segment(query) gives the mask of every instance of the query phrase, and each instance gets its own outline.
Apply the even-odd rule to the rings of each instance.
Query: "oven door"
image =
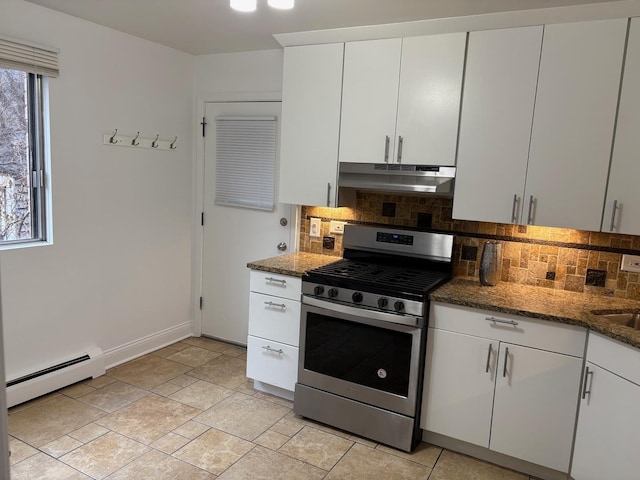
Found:
[[[298,383],[408,416],[415,416],[424,319],[416,317],[410,317],[358,308],[303,296],[301,320]]]

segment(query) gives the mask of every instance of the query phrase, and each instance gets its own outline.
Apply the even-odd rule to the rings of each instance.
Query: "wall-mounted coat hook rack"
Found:
[[[118,134],[118,129],[114,129],[113,134],[103,134],[103,145],[120,146],[136,148],[149,148],[157,150],[173,150],[177,149],[176,143],[177,141],[177,136],[175,136],[173,140],[160,138],[160,134],[157,134],[155,138],[151,137],[141,137],[139,132],[135,135],[122,135]]]

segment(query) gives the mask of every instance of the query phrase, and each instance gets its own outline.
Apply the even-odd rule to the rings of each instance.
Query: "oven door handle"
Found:
[[[422,327],[425,321],[420,317],[409,315],[400,315],[372,310],[364,308],[358,308],[334,302],[330,302],[312,297],[303,295],[302,300],[303,304],[309,305],[321,308],[330,312],[340,313],[356,317],[367,318],[406,326],[413,327]]]

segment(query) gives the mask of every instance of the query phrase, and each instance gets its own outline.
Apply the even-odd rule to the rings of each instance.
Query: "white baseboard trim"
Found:
[[[105,351],[104,356],[106,369],[112,368],[119,365],[156,350],[189,337],[193,336],[193,326],[192,322],[186,322],[184,323],[133,341],[128,343]]]

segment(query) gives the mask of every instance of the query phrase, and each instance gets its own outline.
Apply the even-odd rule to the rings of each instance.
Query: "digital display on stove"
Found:
[[[376,242],[395,244],[406,245],[413,245],[414,237],[413,235],[403,235],[385,232],[377,232]]]

